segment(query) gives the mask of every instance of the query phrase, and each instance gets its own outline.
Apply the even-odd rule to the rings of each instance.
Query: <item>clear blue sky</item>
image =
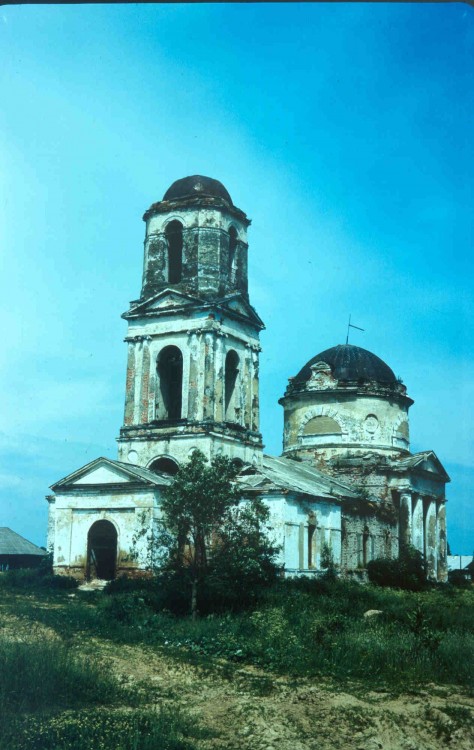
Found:
[[[250,215],[250,299],[268,326],[262,337],[262,426],[267,453],[281,451],[282,411],[277,403],[290,376],[319,351],[344,341],[349,312],[365,333],[354,331],[351,341],[380,355],[403,379],[416,403],[411,411],[412,450],[434,449],[453,479],[448,488],[448,536],[453,553],[471,553],[474,547],[473,340],[474,9],[466,4],[289,4],[6,6],[0,8],[0,223],[2,262],[2,419],[0,425],[0,525],[7,525],[38,544],[45,544],[47,486],[98,455],[117,457],[115,440],[122,422],[125,373],[125,323],[119,316],[140,291],[144,210],[176,179],[196,172],[222,180],[236,204]]]

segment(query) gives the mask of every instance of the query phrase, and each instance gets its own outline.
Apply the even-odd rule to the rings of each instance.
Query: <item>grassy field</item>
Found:
[[[356,697],[388,693],[393,696],[426,690],[456,691],[468,700],[473,696],[474,660],[474,590],[440,587],[417,594],[335,581],[283,582],[267,593],[257,609],[243,613],[204,617],[195,621],[157,610],[159,600],[151,582],[133,590],[110,594],[41,588],[34,592],[7,587],[0,582],[2,600],[0,615],[0,713],[3,718],[0,740],[0,750],[95,750],[103,747],[118,750],[189,750],[200,747],[232,747],[212,739],[212,725],[201,725],[173,693],[156,695],[156,674],[149,671],[144,653],[150,664],[156,659],[170,671],[172,683],[177,669],[231,684],[243,670],[248,676],[246,689],[262,700],[275,691],[275,685],[330,685],[332,691],[344,691]],[[433,727],[439,741],[468,726],[471,718],[470,706],[456,702],[440,717],[436,709],[424,714],[424,721]],[[126,678],[111,665],[128,653],[140,665],[132,681]],[[367,610],[380,610],[380,614],[364,618]]]

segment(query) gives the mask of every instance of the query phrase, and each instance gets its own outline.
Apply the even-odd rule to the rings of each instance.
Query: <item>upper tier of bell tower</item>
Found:
[[[141,295],[122,316],[128,321],[127,337],[128,351],[124,419],[119,438],[119,460],[165,471],[186,461],[191,451],[198,447],[210,458],[220,452],[245,463],[259,463],[262,459],[262,437],[259,430],[259,333],[265,325],[249,302],[247,287],[247,229],[250,222],[242,211],[234,206],[226,188],[216,180],[199,175],[177,180],[166,192],[162,200],[152,205],[145,214],[146,230],[143,280]]]
[[[145,213],[146,230],[144,254],[144,264],[141,300],[145,300],[170,287],[203,299],[211,300],[239,291],[248,300],[247,239],[247,228],[250,222],[245,213],[233,205],[232,199],[223,184],[209,177],[196,175],[178,180],[167,190],[162,200],[152,205]]]

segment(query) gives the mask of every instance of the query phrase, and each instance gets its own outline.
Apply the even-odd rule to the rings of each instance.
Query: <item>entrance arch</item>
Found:
[[[87,574],[87,578],[96,578],[106,580],[111,580],[115,578],[116,572],[117,548],[117,532],[115,527],[110,521],[104,520],[99,520],[92,524],[89,530],[88,535]]]

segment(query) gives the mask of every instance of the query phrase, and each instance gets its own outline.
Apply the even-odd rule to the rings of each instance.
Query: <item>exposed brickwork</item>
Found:
[[[125,416],[124,421],[125,425],[133,425],[135,396],[135,379],[136,375],[135,366],[135,349],[133,344],[129,344],[127,367],[125,397]]]
[[[142,356],[142,373],[141,378],[140,401],[140,423],[148,423],[149,401],[149,392],[150,370],[150,354],[148,346],[144,345]]]

